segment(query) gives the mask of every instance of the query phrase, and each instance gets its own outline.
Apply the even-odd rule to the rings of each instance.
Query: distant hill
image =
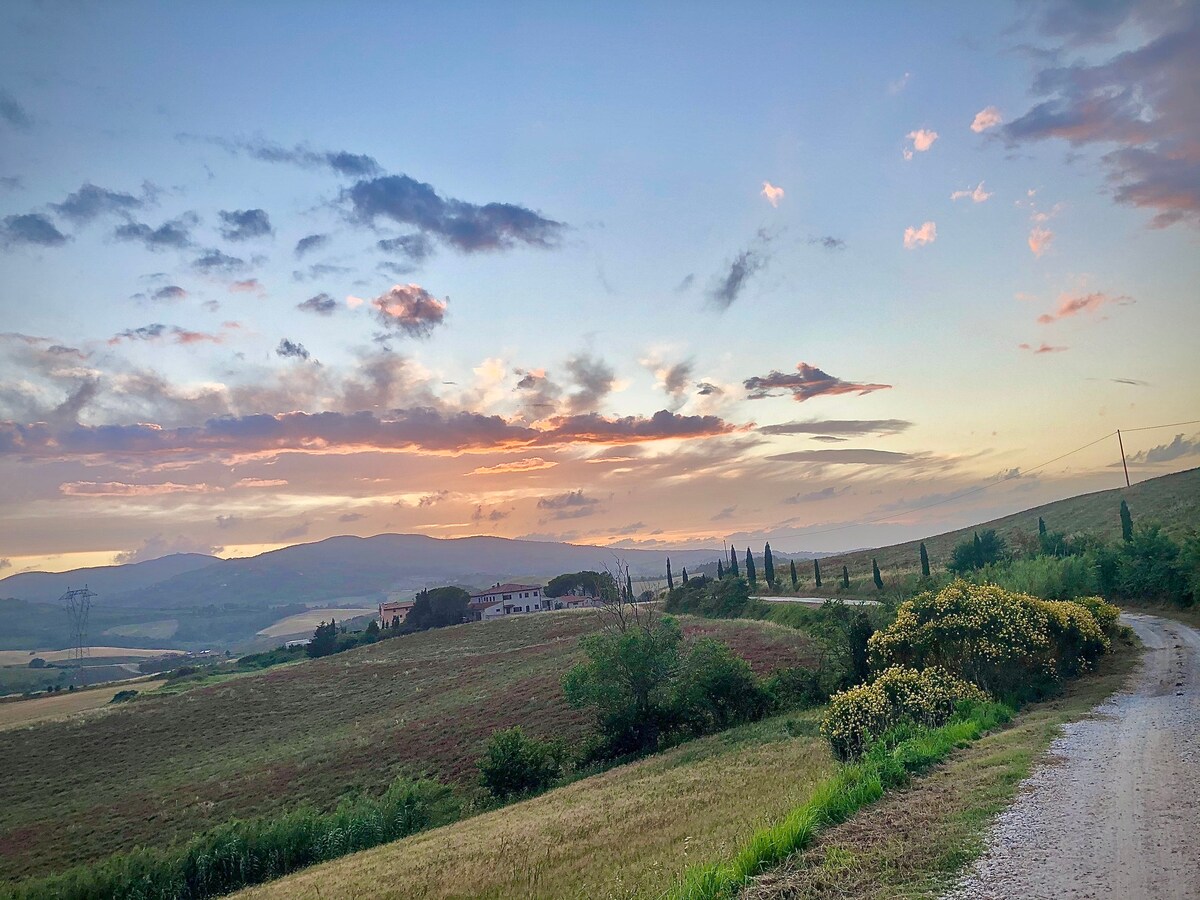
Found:
[[[219,561],[216,557],[194,553],[179,553],[144,562],[122,565],[82,568],[59,573],[37,572],[20,573],[0,579],[0,597],[11,597],[34,603],[49,603],[57,601],[67,590],[86,587],[102,596],[125,594],[210,565]]]
[[[1036,533],[1039,515],[1044,519],[1049,530],[1067,534],[1092,533],[1109,540],[1120,539],[1119,508],[1122,498],[1127,501],[1135,524],[1155,521],[1177,537],[1189,528],[1200,527],[1200,467],[1152,479],[1124,488],[1091,493],[1057,501],[968,527],[924,538],[933,568],[944,568],[955,545],[980,530],[994,529],[1008,540],[1015,532]],[[919,570],[919,540],[884,547],[829,555],[820,560],[826,582],[833,583],[845,564],[853,578],[870,577],[872,557],[876,558],[885,575]]]

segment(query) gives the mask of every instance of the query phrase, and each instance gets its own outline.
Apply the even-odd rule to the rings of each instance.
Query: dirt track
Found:
[[[1126,690],[1098,707],[1093,718],[1066,726],[1064,735],[1050,748],[1054,761],[1037,769],[1023,785],[1017,802],[998,817],[987,838],[987,851],[950,896],[956,900],[998,900],[1002,898],[1200,898],[1200,690],[1200,633],[1180,623],[1152,616],[1132,615],[1123,618],[1147,646],[1143,661]]]

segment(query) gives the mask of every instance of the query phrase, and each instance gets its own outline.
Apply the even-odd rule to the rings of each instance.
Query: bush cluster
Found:
[[[565,747],[559,742],[545,741],[525,735],[521,727],[517,726],[493,733],[483,757],[478,763],[482,784],[495,799],[503,801],[540,792],[549,788],[562,772]]]
[[[860,756],[872,741],[903,725],[939,727],[949,721],[964,701],[986,702],[987,696],[979,688],[937,666],[917,670],[896,665],[883,671],[871,682],[841,692],[832,698],[821,728],[837,756],[844,760]]]

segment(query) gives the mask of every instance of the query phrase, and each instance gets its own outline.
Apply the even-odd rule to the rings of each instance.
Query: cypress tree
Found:
[[[1127,503],[1123,498],[1120,505],[1120,514],[1122,537],[1125,542],[1130,542],[1133,538],[1133,524],[1131,514]]]
[[[847,565],[843,565],[842,570],[842,580],[843,588],[848,590],[850,586],[850,582]]]
[[[626,588],[628,600],[632,602],[634,598],[633,588],[632,587],[631,576],[627,570],[627,583]]]
[[[819,562],[818,558],[813,560],[814,568],[815,585],[819,589],[822,585],[822,581]]]
[[[773,588],[775,584],[775,575],[772,552],[768,541],[765,546],[764,557],[764,575],[768,586]]]
[[[973,545],[974,563],[973,568],[978,569],[984,566],[982,544],[978,532],[974,532]]]
[[[797,572],[794,560],[790,560],[790,574],[793,590],[797,589],[798,581]]]
[[[925,545],[922,541],[920,544],[920,558],[922,577],[926,578],[930,578],[930,568],[927,550]]]
[[[719,557],[717,567],[717,576],[718,580],[722,579],[724,576],[723,564],[721,559]]]
[[[674,589],[674,583],[669,556],[666,561],[666,573],[669,591]]]
[[[739,577],[739,572],[736,552],[736,548],[730,547],[730,571],[735,577]]]
[[[746,553],[746,568],[748,581],[752,587],[757,587],[757,577],[754,563],[750,548],[748,546]]]
[[[688,574],[685,567],[682,571],[682,580],[684,584],[687,584],[689,579]]]
[[[1040,515],[1038,518],[1038,531],[1039,535],[1044,537],[1047,533],[1046,525],[1043,518]]]
[[[884,585],[882,579],[880,571],[875,558],[872,559],[873,578],[874,583],[877,589],[882,590]]]

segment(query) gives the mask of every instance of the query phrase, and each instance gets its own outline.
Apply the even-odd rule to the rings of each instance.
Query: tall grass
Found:
[[[861,808],[879,799],[887,789],[904,783],[910,775],[928,768],[950,753],[1010,719],[1015,711],[1007,705],[992,702],[969,705],[958,719],[936,729],[913,727],[892,733],[889,738],[874,745],[859,761],[842,766],[837,774],[819,786],[809,800],[777,824],[756,832],[732,859],[687,870],[676,887],[667,895],[672,900],[714,900],[732,897],[756,875],[782,862],[791,854],[808,846],[821,829],[843,822]]]
[[[21,900],[202,900],[273,879],[308,866],[382,844],[455,820],[461,812],[451,789],[432,781],[397,779],[381,797],[362,796],[344,801],[333,811],[325,814],[304,806],[281,817],[234,821],[197,836],[181,846],[166,849],[140,848],[49,877],[34,879],[0,891],[0,897]]]
[[[1049,600],[1072,600],[1101,593],[1098,564],[1093,552],[1081,555],[1064,557],[1042,556],[1015,559],[1003,564],[986,567],[971,578],[980,583],[993,583],[1010,590]]]

